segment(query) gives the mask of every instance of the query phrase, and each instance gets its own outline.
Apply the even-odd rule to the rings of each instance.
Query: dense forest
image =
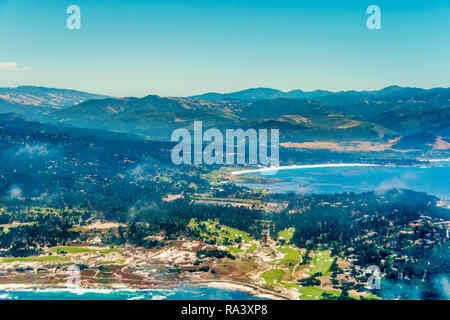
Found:
[[[0,227],[0,256],[26,256],[39,254],[45,246],[64,245],[79,242],[83,236],[76,228],[92,219],[123,223],[118,229],[102,234],[101,243],[117,245],[128,244],[140,247],[153,248],[163,247],[175,239],[191,239],[204,240],[198,231],[188,227],[192,218],[201,221],[211,220],[246,232],[255,239],[274,238],[282,230],[293,227],[295,231],[291,241],[300,248],[310,250],[328,248],[336,256],[344,257],[362,269],[374,264],[380,267],[386,281],[433,282],[436,276],[450,273],[450,256],[447,231],[442,222],[450,220],[449,210],[436,206],[438,199],[426,194],[405,190],[391,190],[381,194],[376,192],[305,195],[297,194],[267,194],[230,184],[212,185],[206,176],[217,167],[173,166],[170,161],[171,143],[141,140],[128,137],[94,134],[66,128],[62,131],[53,131],[15,119],[3,122],[0,138],[0,193],[1,197],[0,224],[9,225],[7,230]],[[415,160],[396,160],[388,156],[375,158],[370,154],[342,153],[327,151],[309,151],[299,152],[294,149],[283,149],[282,154],[285,163],[356,162],[394,163],[414,166]],[[253,205],[248,206],[210,205],[195,201],[206,194],[219,199],[245,199]],[[269,202],[280,206],[275,212],[262,209],[255,204]],[[423,294],[432,299],[435,294],[431,285]],[[202,254],[220,256],[222,252],[203,252]],[[164,200],[168,194],[177,195],[175,200]]]

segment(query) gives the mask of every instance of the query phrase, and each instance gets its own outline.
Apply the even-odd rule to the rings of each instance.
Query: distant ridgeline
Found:
[[[449,149],[450,125],[448,120],[450,116],[450,88],[442,88],[426,89],[391,86],[377,91],[352,91],[332,92],[320,90],[305,92],[298,90],[287,92],[266,88],[250,89],[227,94],[208,93],[203,95],[180,98],[164,98],[152,95],[141,98],[114,98],[69,90],[34,87],[0,88],[0,113],[16,113],[43,122],[75,127],[101,129],[137,135],[153,140],[170,140],[171,133],[177,129],[185,128],[192,131],[194,121],[202,121],[205,130],[209,128],[225,129],[229,128],[256,129],[280,129],[280,143],[298,143],[323,141],[339,143],[365,141],[379,144],[388,149],[434,151],[444,152]]]

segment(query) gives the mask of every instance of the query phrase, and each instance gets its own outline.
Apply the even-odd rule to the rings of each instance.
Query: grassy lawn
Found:
[[[230,236],[233,238],[231,239],[236,239],[240,237],[241,237],[242,240],[248,242],[252,240],[248,233],[245,232],[237,229],[226,226],[220,226],[225,230],[225,234],[226,236]]]
[[[218,184],[221,176],[226,176],[230,174],[231,172],[236,171],[243,170],[243,169],[239,167],[227,166],[226,167],[222,167],[219,169],[210,171],[209,173],[203,174],[202,173],[201,177],[209,181],[211,184],[216,185]]]
[[[79,253],[94,252],[98,252],[104,254],[106,254],[112,252],[120,252],[120,248],[102,249],[95,249],[83,247],[71,246],[57,246],[50,248],[50,252],[60,253],[64,252],[69,253]]]
[[[248,253],[252,253],[257,249],[257,245],[253,243],[251,243],[249,247],[245,248],[242,245],[241,248],[236,247],[232,246],[227,246],[227,247],[231,253],[240,253],[244,252]]]
[[[333,260],[331,257],[331,252],[330,250],[326,250],[324,251],[316,251],[313,260],[311,264],[315,266],[309,271],[310,276],[318,272],[321,272],[323,276],[327,275]]]
[[[202,221],[198,223],[205,225],[207,232],[204,231],[199,228],[199,225],[193,218],[190,222],[190,226],[191,228],[199,230],[202,238],[209,240],[215,240],[218,244],[222,244],[225,238],[227,238],[231,241],[235,242],[239,238],[241,238],[243,243],[252,241],[253,239],[249,234],[245,232],[228,226],[220,225],[215,221]]]
[[[340,296],[341,292],[340,290],[326,290],[319,287],[307,287],[303,286],[305,287],[299,287],[299,291],[302,295],[300,296],[301,300],[320,300],[321,298],[322,293],[327,293],[332,295],[336,297]],[[381,298],[375,295],[371,294],[365,298],[368,299],[377,299],[377,300],[381,299]],[[349,295],[353,298],[356,299],[360,300],[360,296],[354,295]]]
[[[99,253],[105,254],[113,252],[121,253],[122,251],[123,250],[119,247],[113,247],[115,248],[103,249],[98,250]]]
[[[330,294],[334,296],[338,296],[340,295],[340,291],[336,290],[325,290],[318,287],[305,287],[305,286],[299,288],[299,292],[303,295],[300,296],[301,300],[320,300],[322,293],[326,293]]]
[[[250,247],[246,249],[246,253],[252,253],[257,249],[257,245],[253,243],[252,243]]]
[[[68,253],[77,253],[92,252],[96,252],[96,250],[90,249],[84,247],[66,246],[57,246],[49,249],[50,252],[61,253],[63,252]]]
[[[289,266],[295,266],[300,260],[300,251],[296,249],[287,246],[283,246],[283,247],[278,248],[279,251],[285,254],[285,256],[282,260],[281,262],[286,265]]]
[[[62,261],[70,261],[70,258],[65,257],[53,256],[34,256],[30,257],[23,257],[5,258],[1,259],[1,263],[7,263],[19,261],[28,262],[41,262]]]
[[[365,297],[366,299],[377,300],[381,300],[383,299],[379,296],[372,294],[368,295],[367,297]]]
[[[227,246],[230,252],[233,253],[238,253],[245,252],[241,249],[236,247],[228,246]]]
[[[269,270],[261,274],[261,277],[266,280],[267,284],[272,285],[276,283],[281,281],[281,279],[285,273],[286,272],[280,269],[271,269],[273,270]]]
[[[100,264],[121,264],[125,263],[125,260],[115,260],[111,261],[101,261]]]
[[[285,240],[285,241],[287,245],[290,241],[295,231],[295,227],[294,229],[293,227],[288,229],[283,230],[278,233],[278,239],[281,240]]]
[[[286,287],[294,287],[299,288],[299,285],[294,283],[285,282],[281,282],[282,285]]]
[[[270,264],[282,264],[286,266],[287,267],[294,267],[299,261],[300,263],[300,257],[301,255],[299,250],[288,246],[281,246],[283,247],[276,248],[281,252],[285,254],[285,255],[283,259],[278,259],[268,262]]]

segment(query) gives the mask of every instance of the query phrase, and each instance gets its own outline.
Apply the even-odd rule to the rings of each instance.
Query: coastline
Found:
[[[111,293],[115,291],[132,291],[137,292],[141,291],[174,290],[178,287],[201,287],[214,288],[223,290],[240,291],[257,298],[273,300],[290,300],[291,298],[282,295],[259,287],[255,285],[245,283],[241,283],[227,280],[202,280],[198,281],[192,281],[182,282],[177,285],[146,287],[132,287],[121,284],[113,284],[109,286],[101,287],[72,287],[66,286],[63,282],[60,286],[56,285],[49,285],[41,284],[37,285],[33,284],[0,284],[0,291],[6,291],[10,292],[19,291],[65,291],[79,294],[95,292],[98,293]]]
[[[246,283],[241,283],[228,280],[206,280],[202,281],[189,282],[199,287],[208,287],[220,289],[241,291],[258,298],[274,300],[291,300],[292,298],[261,288],[255,285],[250,284]]]
[[[249,173],[262,172],[272,171],[276,172],[281,170],[302,169],[320,168],[335,167],[369,167],[382,166],[378,164],[351,163],[344,163],[340,164],[324,164],[302,165],[296,165],[276,167],[268,167],[256,169],[253,169],[234,171],[229,174],[233,176],[241,175]]]

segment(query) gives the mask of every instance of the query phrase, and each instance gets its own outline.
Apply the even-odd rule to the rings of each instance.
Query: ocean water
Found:
[[[298,168],[294,169],[280,170],[274,175],[262,175],[258,172],[250,173],[244,175],[268,178],[274,178],[278,181],[271,183],[253,183],[245,182],[238,184],[243,186],[267,189],[270,193],[284,193],[291,192],[308,194],[354,192],[358,193],[369,191],[383,191],[394,188],[401,188],[424,192],[431,194],[444,199],[450,199],[450,166],[449,162],[443,162],[435,166],[421,167],[404,167],[382,166],[358,167],[359,166],[345,167],[332,167]]]
[[[99,289],[53,289],[31,290],[0,290],[0,300],[258,300],[260,299],[241,291],[230,290],[207,287],[182,287],[182,288],[155,290],[121,290]]]

